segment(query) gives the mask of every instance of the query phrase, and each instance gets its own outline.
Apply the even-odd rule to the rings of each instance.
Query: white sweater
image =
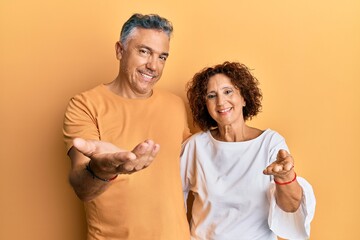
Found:
[[[277,153],[281,148],[289,151],[283,137],[273,130],[267,129],[257,138],[243,142],[224,142],[215,140],[209,131],[195,134],[184,143],[181,158],[181,171],[185,203],[190,190],[194,193],[194,201],[192,210],[191,231],[192,240],[274,240],[278,236],[288,239],[308,239],[310,234],[310,223],[314,215],[315,207],[315,198],[312,186],[304,179],[298,176],[297,180],[303,189],[303,198],[300,208],[294,213],[287,213],[281,210],[276,204],[274,195],[275,185],[271,176],[264,175],[262,171],[272,162],[276,160]]]

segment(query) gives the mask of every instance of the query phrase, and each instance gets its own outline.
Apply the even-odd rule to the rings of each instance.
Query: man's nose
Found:
[[[157,58],[154,56],[149,56],[148,60],[147,61],[146,67],[151,70],[154,71],[156,70],[157,62]]]

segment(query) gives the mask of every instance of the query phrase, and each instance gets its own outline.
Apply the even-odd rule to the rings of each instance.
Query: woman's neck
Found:
[[[244,124],[241,125],[236,127],[232,125],[229,125],[219,126],[215,129],[211,131],[212,136],[216,139],[220,141],[231,142],[238,142],[247,141],[255,138],[259,136],[263,131],[260,130],[255,128],[250,127]]]

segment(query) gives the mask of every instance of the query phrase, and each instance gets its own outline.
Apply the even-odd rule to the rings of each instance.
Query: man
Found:
[[[64,119],[64,136],[72,166],[69,176],[70,182],[79,198],[84,201],[88,226],[88,239],[131,239],[138,240],[147,239],[180,240],[189,239],[189,233],[184,206],[179,168],[179,156],[182,141],[190,135],[187,124],[185,107],[181,99],[173,94],[155,89],[154,86],[161,76],[169,51],[170,38],[173,28],[169,21],[157,15],[148,15],[134,14],[124,25],[121,31],[120,41],[115,44],[116,56],[120,63],[118,76],[112,82],[100,85],[71,99]]]

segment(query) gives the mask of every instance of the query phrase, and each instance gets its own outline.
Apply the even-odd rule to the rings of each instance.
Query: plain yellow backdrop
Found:
[[[316,215],[312,224],[311,240],[359,239],[360,231],[360,160],[359,156],[360,112],[360,2],[356,0],[331,1],[327,0],[310,1],[280,0],[221,0],[185,0],[176,2],[156,0],[150,1],[80,0],[76,1],[62,0],[0,0],[0,148],[0,239],[26,239],[77,240],[85,238],[85,219],[81,203],[75,196],[67,181],[67,175],[70,165],[66,155],[61,132],[64,111],[71,96],[99,84],[113,80],[117,73],[118,67],[114,49],[123,22],[133,13],[157,13],[168,18],[173,22],[175,30],[171,43],[170,57],[158,87],[168,89],[185,99],[185,83],[201,68],[226,61],[241,61],[251,68],[258,79],[264,95],[262,112],[248,124],[262,129],[271,128],[278,131],[285,137],[294,157],[298,174],[306,178],[313,185],[317,199]]]

